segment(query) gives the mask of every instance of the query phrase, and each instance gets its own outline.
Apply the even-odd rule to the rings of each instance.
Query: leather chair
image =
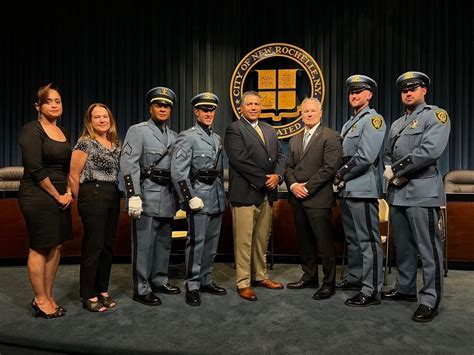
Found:
[[[453,194],[474,193],[474,170],[454,170],[447,173],[444,178],[445,192],[447,194]],[[441,227],[444,246],[443,250],[444,252],[443,260],[444,264],[444,276],[447,277],[448,271],[448,223],[447,206],[441,206]]]
[[[454,170],[447,173],[444,179],[445,187],[445,193],[474,193],[474,170]]]
[[[180,256],[180,261],[174,264],[170,263],[170,267],[172,266],[177,267],[175,271],[179,274],[185,275],[185,246],[186,240],[188,236],[188,232],[187,215],[185,211],[180,208],[176,213],[173,219],[172,226],[172,241],[183,241],[184,244],[180,244],[178,249],[176,245],[172,249],[171,256]]]
[[[385,199],[379,199],[379,223],[387,223],[387,228],[385,236],[381,234],[382,247],[385,243],[385,257],[384,278],[384,285],[387,286],[387,271],[391,274],[390,251],[390,231],[389,210],[389,206]]]
[[[379,224],[387,223],[387,230],[385,235],[381,235],[382,249],[385,243],[385,257],[384,280],[384,285],[387,285],[387,272],[391,273],[390,252],[390,234],[389,211],[389,206],[387,202],[383,199],[378,199],[379,205]],[[346,264],[345,266],[346,248],[346,241],[344,241],[341,270],[340,275],[340,281],[344,280]]]
[[[4,197],[6,196],[6,192],[18,191],[21,180],[23,176],[23,172],[24,168],[21,166],[12,166],[8,167],[4,167],[0,168],[0,188],[1,196]]]
[[[185,211],[181,209],[176,212],[176,213],[173,219],[173,225],[172,238],[173,240],[182,239],[186,239],[188,234],[188,229],[186,219],[187,216]]]

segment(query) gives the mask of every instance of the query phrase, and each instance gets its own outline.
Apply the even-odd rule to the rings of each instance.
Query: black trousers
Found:
[[[103,292],[107,292],[112,264],[114,243],[116,235],[120,211],[120,194],[116,184],[107,182],[88,182],[80,185],[78,204],[79,213],[82,221],[84,231],[82,245],[80,271],[80,297],[84,299],[92,298]]]
[[[332,209],[328,208],[304,208],[301,204],[293,205],[293,213],[299,245],[301,264],[304,272],[303,279],[306,281],[312,281],[319,284],[318,269],[318,242],[322,258],[323,274],[323,286],[335,287],[336,264],[334,232],[332,221]]]

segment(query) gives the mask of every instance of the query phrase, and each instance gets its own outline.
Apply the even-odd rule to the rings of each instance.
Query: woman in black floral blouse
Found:
[[[120,209],[120,193],[118,187],[118,178],[120,149],[120,143],[116,128],[116,124],[111,111],[106,105],[99,103],[93,103],[87,110],[84,117],[84,128],[72,154],[70,172],[70,181],[73,195],[78,199],[78,207],[84,229],[82,245],[80,272],[80,295],[84,308],[92,312],[102,312],[117,305],[108,292],[108,287],[112,263],[114,242],[116,235]]]

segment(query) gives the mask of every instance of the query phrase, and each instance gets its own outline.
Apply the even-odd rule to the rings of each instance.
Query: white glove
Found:
[[[136,219],[139,219],[143,210],[142,207],[142,201],[140,197],[138,196],[133,196],[129,198],[128,203],[128,215]]]
[[[383,175],[385,179],[389,181],[393,179],[394,178],[394,174],[392,169],[391,166],[392,165],[385,165],[385,169]]]
[[[192,211],[197,211],[203,208],[204,206],[203,200],[196,196],[194,197],[188,201],[189,207],[190,207]]]

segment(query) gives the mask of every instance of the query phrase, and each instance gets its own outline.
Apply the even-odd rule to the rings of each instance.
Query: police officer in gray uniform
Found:
[[[186,275],[185,279],[186,291],[186,303],[192,306],[199,306],[201,303],[199,291],[207,292],[216,295],[223,295],[227,293],[225,289],[216,285],[212,280],[212,275],[214,260],[216,254],[221,227],[222,215],[226,205],[226,200],[223,181],[222,154],[223,156],[221,137],[212,131],[212,127],[218,102],[218,97],[212,93],[207,92],[196,95],[191,101],[197,121],[193,127],[179,134],[176,142],[171,165],[171,176],[183,208],[187,213],[189,232],[185,250],[186,258]]]
[[[384,176],[389,183],[387,193],[390,206],[390,218],[393,229],[396,251],[398,271],[394,289],[382,294],[382,299],[417,302],[416,287],[418,254],[421,259],[424,285],[419,291],[419,306],[412,316],[413,321],[424,322],[431,321],[438,313],[443,288],[442,263],[443,258],[441,233],[438,222],[441,216],[440,206],[445,205],[443,179],[437,168],[437,160],[442,154],[448,142],[450,131],[450,122],[447,112],[439,107],[425,104],[425,97],[430,80],[426,74],[419,72],[406,72],[397,79],[397,85],[401,91],[401,99],[407,111],[392,124],[386,149]]]
[[[161,304],[160,299],[153,292],[160,292],[171,294],[180,293],[180,288],[169,285],[167,274],[171,247],[172,221],[176,211],[170,173],[171,153],[178,134],[166,127],[176,97],[173,91],[164,87],[155,87],[146,93],[146,101],[149,105],[150,119],[130,127],[124,140],[121,158],[121,171],[123,175],[128,201],[128,214],[133,217],[132,224],[132,231],[133,300],[149,306],[155,306]]]
[[[354,111],[351,117],[342,128],[341,135],[343,139],[343,166],[337,171],[334,184],[341,198],[340,207],[348,254],[348,276],[340,283],[336,284],[336,288],[345,290],[355,289],[361,292],[345,301],[345,305],[361,307],[379,304],[383,283],[382,269],[383,263],[383,255],[379,228],[378,205],[378,199],[382,194],[381,181],[377,167],[383,144],[386,128],[383,117],[368,106],[377,86],[375,81],[369,77],[362,75],[352,75],[346,81],[349,102]]]

